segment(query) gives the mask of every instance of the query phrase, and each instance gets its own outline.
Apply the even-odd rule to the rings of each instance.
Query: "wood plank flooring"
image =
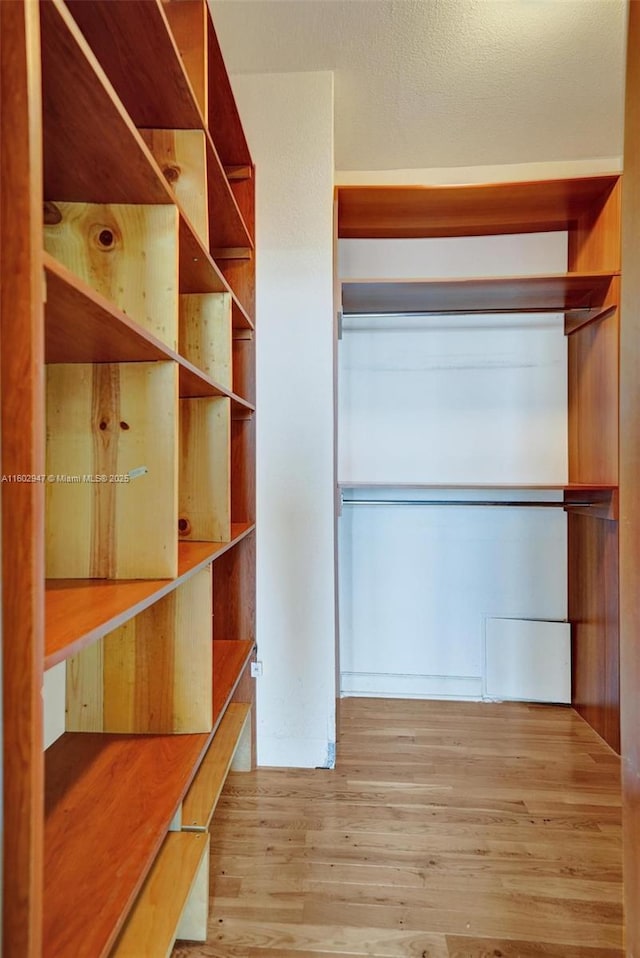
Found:
[[[334,958],[365,955],[393,958],[622,958],[621,804],[619,759],[578,715],[568,708],[530,705],[365,699],[347,699],[342,702],[342,733],[335,770],[259,770],[229,776],[212,824],[212,903],[207,944],[177,943],[173,958]]]

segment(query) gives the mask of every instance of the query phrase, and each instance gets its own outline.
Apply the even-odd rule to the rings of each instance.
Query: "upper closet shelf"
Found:
[[[212,248],[252,249],[253,241],[235,199],[209,130],[208,120],[202,113],[160,0],[127,0],[126,4],[109,0],[97,0],[89,4],[84,0],[69,0],[68,6],[85,38],[108,77],[129,116],[137,127],[153,129],[200,129],[205,131],[207,142],[208,193],[211,212],[210,239]],[[237,112],[232,99],[225,112]],[[211,98],[219,98],[222,91],[213,89]]]
[[[574,273],[557,275],[423,280],[345,280],[342,284],[343,315],[419,314],[446,314],[555,312],[578,311],[591,321],[610,309],[609,291],[613,280],[619,273]]]
[[[172,195],[157,165],[70,14],[60,0],[47,0],[41,4],[43,117],[44,200],[108,203],[169,204],[173,202]],[[130,4],[114,4],[120,8]]]
[[[584,215],[602,207],[619,179],[618,173],[569,179],[528,182],[451,186],[337,186],[338,210],[338,234],[340,238],[407,238],[485,235],[566,230]]]

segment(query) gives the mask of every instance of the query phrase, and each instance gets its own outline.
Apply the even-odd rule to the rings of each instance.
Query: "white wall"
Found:
[[[257,172],[256,242],[257,246],[257,495],[258,545],[257,568],[258,646],[265,673],[258,681],[258,763],[264,765],[315,767],[331,763],[335,738],[335,688],[333,491],[333,305],[332,218],[333,165],[333,76],[329,73],[240,75],[231,79]]]
[[[387,483],[397,488],[348,490],[349,498],[497,499],[534,498],[525,492],[428,490],[406,490],[401,484],[563,484],[567,478],[567,357],[562,316],[346,317],[339,349],[339,478],[346,483]],[[345,504],[340,524],[341,686],[343,693],[437,697],[481,697],[485,686],[484,625],[489,618],[564,619],[567,613],[567,561],[566,518],[562,510],[501,507]],[[342,278],[514,275],[566,271],[567,258],[565,233],[400,241],[341,241],[340,267]],[[557,492],[542,497],[560,499]]]

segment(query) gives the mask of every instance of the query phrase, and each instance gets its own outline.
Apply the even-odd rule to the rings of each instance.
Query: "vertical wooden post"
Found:
[[[640,840],[640,590],[638,580],[640,573],[640,498],[638,487],[640,480],[640,383],[638,377],[640,362],[640,59],[640,3],[630,3],[627,62],[622,230],[622,260],[623,264],[620,369],[620,593],[622,767],[624,806],[624,861],[626,945],[628,958],[640,958],[640,858],[638,851]]]
[[[44,485],[28,478],[44,473],[43,383],[40,371],[43,360],[42,175],[39,10],[37,3],[18,0],[0,4],[0,87],[2,92],[1,131],[2,135],[0,235],[2,288],[0,297],[2,473],[8,477],[27,477],[27,481],[7,481],[2,484],[3,659],[4,815],[3,944],[5,955],[35,958],[41,955],[42,913],[43,773],[42,709],[41,694],[43,659],[44,551],[43,535]]]

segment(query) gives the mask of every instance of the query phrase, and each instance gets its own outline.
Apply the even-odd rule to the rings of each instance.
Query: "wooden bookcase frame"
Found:
[[[124,5],[92,0],[2,3],[2,310],[1,318],[2,482],[4,795],[3,948],[22,958],[165,954],[176,934],[205,938],[208,894],[206,829],[230,765],[245,769],[255,764],[255,689],[248,665],[255,656],[255,342],[254,170],[205,0],[132,0]],[[137,399],[148,371],[174,424],[164,454],[171,483],[157,475],[156,495],[165,496],[174,527],[167,540],[171,569],[127,565],[125,580],[114,557],[132,550],[112,536],[114,496],[90,496],[89,511],[105,518],[105,535],[89,549],[107,549],[105,561],[88,565],[92,578],[45,578],[45,527],[64,563],[64,527],[76,519],[68,503],[44,516],[47,484],[45,364],[51,364],[50,396],[60,413],[48,419],[57,450],[85,445],[89,462],[102,462],[139,434],[148,458],[167,429]],[[43,753],[42,679],[45,669],[67,662],[68,728],[119,731],[68,731]],[[215,482],[215,522],[187,541],[178,541],[179,477],[184,498],[208,505],[203,483]],[[118,535],[144,540],[143,505]],[[178,438],[183,420],[183,455],[201,460],[201,469],[179,469]],[[180,330],[180,302],[200,300]],[[133,416],[117,416],[124,382]],[[182,806],[188,795],[193,820],[183,821]],[[198,671],[198,695],[193,695],[192,670]],[[172,905],[157,912],[158,895]],[[71,396],[78,411],[66,416]]]

